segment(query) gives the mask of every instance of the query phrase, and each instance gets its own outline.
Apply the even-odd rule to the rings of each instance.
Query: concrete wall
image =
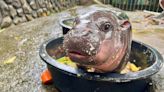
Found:
[[[48,16],[51,13],[55,12],[59,12],[64,9],[67,9],[68,7],[72,7],[78,3],[79,3],[79,0],[0,0],[0,28],[3,28],[8,27],[12,24],[18,25],[17,24],[33,20],[33,19],[44,16]]]

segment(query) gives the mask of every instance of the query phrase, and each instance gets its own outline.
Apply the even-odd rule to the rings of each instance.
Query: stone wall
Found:
[[[17,25],[17,24],[33,20],[33,19],[44,16],[48,16],[50,13],[59,12],[62,10],[75,5],[80,1],[78,0],[0,0],[0,28],[3,28],[8,27],[13,24]]]

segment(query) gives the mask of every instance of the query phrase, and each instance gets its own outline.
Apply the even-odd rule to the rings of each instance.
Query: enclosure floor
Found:
[[[39,48],[42,43],[47,40],[53,37],[58,37],[62,36],[62,30],[60,26],[58,21],[62,18],[71,16],[73,13],[68,10],[60,13],[54,14],[51,15],[51,16],[39,18],[27,23],[24,23],[16,26],[12,26],[3,30],[0,31],[0,92],[57,92],[55,88],[50,85],[46,86],[42,84],[40,80],[40,76],[44,69],[46,69],[46,64],[40,59],[39,54]],[[164,58],[164,27],[155,25],[147,24],[148,23],[144,20],[144,16],[149,14],[140,11],[136,11],[134,12],[126,12],[129,16],[132,23],[133,29],[133,39],[141,41],[150,45],[157,49],[163,56]],[[163,92],[164,88],[164,68],[162,68],[160,72],[152,77],[155,84],[155,92]],[[77,14],[82,14],[88,11],[95,9],[95,7],[100,8],[97,6],[93,5],[88,7],[83,7],[81,6],[76,9]],[[16,58],[12,61],[11,58]]]

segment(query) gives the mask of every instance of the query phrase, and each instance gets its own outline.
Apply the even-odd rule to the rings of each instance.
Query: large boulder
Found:
[[[79,0],[79,4],[82,5],[90,5],[94,3],[94,1],[92,0]]]
[[[8,6],[4,1],[0,0],[0,8],[2,16],[5,17],[9,15],[9,10]]]
[[[39,6],[37,2],[35,1],[37,0],[27,0],[28,4],[30,5],[33,10],[35,10],[39,9]]]
[[[33,18],[31,14],[27,14],[25,15],[27,20],[28,21],[29,21],[33,20]]]
[[[51,0],[52,5],[54,6],[54,10],[57,12],[59,12],[62,8],[60,4],[57,0]]]
[[[35,18],[39,17],[38,16],[36,11],[32,11],[32,16]]]
[[[11,4],[13,0],[4,0],[7,4]]]
[[[45,8],[46,6],[46,5],[45,1],[47,0],[36,0],[36,4],[37,2],[38,4],[41,8]]]
[[[1,29],[2,18],[2,14],[0,10],[0,27]]]
[[[48,2],[47,5],[47,9],[51,12],[55,11],[53,10],[53,6],[51,2]]]
[[[22,17],[24,14],[23,10],[24,9],[20,8],[18,9],[17,10],[18,16]]]
[[[20,23],[21,22],[21,18],[17,16],[13,19],[13,23],[16,25]]]
[[[1,28],[5,28],[10,26],[12,22],[12,18],[11,20],[10,16],[7,16],[2,19]]]
[[[25,14],[29,14],[33,11],[32,10],[28,4],[26,0],[20,0],[20,1],[22,5],[23,10]]]
[[[17,16],[13,19],[13,23],[16,25],[20,23],[26,22],[27,21],[26,16],[19,17]]]
[[[19,0],[12,0],[12,4],[16,9],[21,7],[21,4]]]
[[[43,12],[43,9],[38,9],[37,12],[38,17],[41,17]]]
[[[12,5],[8,5],[9,9],[9,13],[12,18],[13,18],[17,15],[17,11],[16,10]]]

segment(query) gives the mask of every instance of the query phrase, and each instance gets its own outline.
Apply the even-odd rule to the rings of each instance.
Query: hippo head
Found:
[[[75,17],[75,22],[73,28],[65,35],[64,40],[64,47],[66,50],[67,55],[69,56],[71,60],[81,66],[94,68],[95,72],[101,73],[115,71],[119,69],[123,66],[125,66],[123,64],[127,62],[126,58],[127,59],[129,55],[131,44],[131,26],[128,20],[124,19],[122,19],[114,13],[110,11],[104,10],[96,10],[80,16],[76,18]]]

